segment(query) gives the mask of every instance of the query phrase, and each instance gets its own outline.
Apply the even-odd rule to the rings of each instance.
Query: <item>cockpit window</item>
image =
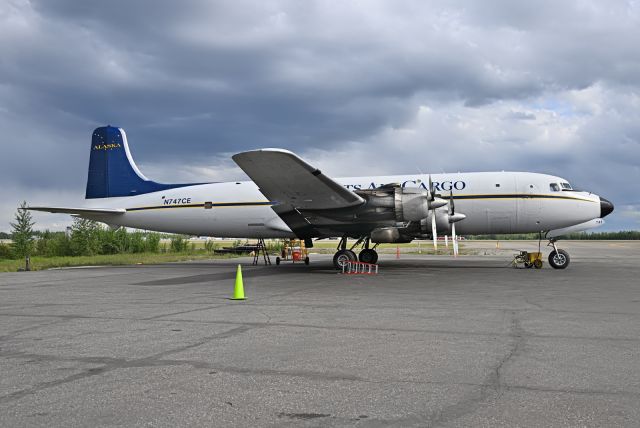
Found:
[[[562,184],[561,182],[562,189],[565,190],[573,190],[569,183],[563,182]]]
[[[555,192],[560,191],[560,186],[556,183],[551,183],[550,186],[550,190]]]

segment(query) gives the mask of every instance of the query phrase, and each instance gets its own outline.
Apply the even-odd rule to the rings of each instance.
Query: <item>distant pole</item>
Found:
[[[30,263],[30,256],[27,255],[25,259],[25,271],[29,271],[31,270]]]

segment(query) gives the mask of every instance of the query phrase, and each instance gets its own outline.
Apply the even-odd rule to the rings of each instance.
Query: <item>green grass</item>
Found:
[[[204,252],[200,253],[149,253],[105,255],[66,257],[31,257],[31,270],[42,270],[59,267],[90,266],[112,266],[121,265],[152,264],[198,260],[230,258],[230,255],[212,255]],[[0,261],[0,272],[15,272],[20,268],[24,268],[25,264],[25,260],[8,260],[4,259]]]

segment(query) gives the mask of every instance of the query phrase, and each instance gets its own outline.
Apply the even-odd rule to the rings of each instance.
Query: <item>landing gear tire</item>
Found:
[[[534,265],[535,269],[540,269],[543,267],[543,263],[542,260],[538,259],[537,259],[533,262],[533,267]]]
[[[310,261],[309,257],[307,257],[309,256],[305,257],[304,261],[305,265],[309,265]]]
[[[344,265],[345,267],[347,263],[351,261],[357,261],[356,255],[353,251],[344,249],[336,252],[333,258],[333,262],[336,269],[342,270]]]
[[[566,251],[559,249],[560,250],[555,250],[550,253],[548,259],[550,265],[555,269],[564,269],[570,264],[570,259],[569,255]]]
[[[365,263],[375,264],[376,263],[378,259],[378,255],[376,251],[372,249],[363,249],[359,254],[359,261]]]
[[[280,257],[276,257],[275,263],[277,264],[275,265],[280,265],[281,260]]]

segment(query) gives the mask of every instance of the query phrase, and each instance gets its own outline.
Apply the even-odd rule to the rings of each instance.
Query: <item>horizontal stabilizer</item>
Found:
[[[51,213],[60,213],[82,215],[92,214],[97,215],[119,215],[123,214],[127,211],[122,208],[81,208],[59,207],[27,207],[28,210],[48,212]]]

